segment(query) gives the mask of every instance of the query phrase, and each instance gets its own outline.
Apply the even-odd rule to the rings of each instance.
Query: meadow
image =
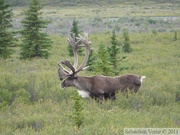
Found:
[[[68,35],[71,27],[73,19],[78,19],[80,29],[89,33],[99,33],[111,31],[114,27],[118,33],[122,33],[123,28],[128,28],[129,31],[135,33],[148,33],[154,30],[161,32],[172,32],[180,30],[180,8],[179,3],[161,3],[151,2],[143,2],[140,4],[129,3],[123,2],[125,3],[110,5],[112,4],[106,5],[91,5],[85,6],[81,5],[77,6],[67,6],[63,7],[57,6],[49,7],[45,7],[41,10],[44,12],[43,17],[51,22],[46,29],[44,29],[47,33],[52,35],[57,34]],[[22,28],[20,24],[22,17],[22,12],[28,7],[14,7],[13,14],[14,12],[13,22],[14,28],[18,30]]]
[[[179,36],[174,42],[174,31],[177,31],[177,35],[180,35],[178,27],[172,27],[170,31],[153,31],[157,26],[153,28],[149,28],[149,31],[137,33],[126,27],[130,32],[129,37],[130,35],[131,46],[133,49],[132,53],[126,54],[121,51],[120,56],[126,55],[128,57],[121,62],[119,66],[129,67],[127,69],[122,71],[119,75],[123,75],[128,73],[141,75],[145,75],[146,77],[139,92],[134,95],[129,95],[128,98],[119,93],[117,95],[117,99],[113,101],[104,101],[100,104],[91,99],[81,99],[83,109],[82,114],[84,118],[83,122],[79,129],[75,126],[73,117],[71,117],[74,111],[74,101],[71,96],[76,92],[76,88],[69,88],[65,90],[61,88],[57,70],[58,69],[57,62],[61,59],[68,59],[73,60],[73,58],[69,57],[67,51],[65,51],[67,47],[66,35],[62,32],[49,33],[53,43],[53,47],[51,51],[51,57],[47,59],[19,60],[19,54],[20,50],[18,46],[14,48],[16,53],[10,59],[4,60],[1,59],[0,72],[0,134],[7,135],[22,135],[27,134],[40,135],[46,135],[50,134],[55,135],[71,135],[75,134],[82,135],[101,135],[105,134],[112,135],[122,135],[124,128],[180,128],[180,70],[180,41]],[[89,37],[92,42],[92,48],[96,51],[98,45],[102,42],[107,45],[110,44],[111,30],[106,29],[100,32],[92,32],[91,30]],[[64,18],[59,14],[55,14],[53,7],[47,7],[49,8],[48,12],[58,16],[57,18],[72,19],[71,17],[67,16]],[[84,71],[79,74],[81,75],[88,76],[96,75],[96,72]],[[108,14],[104,14],[98,13],[100,19],[114,17]],[[81,10],[74,7],[72,14],[78,12],[78,17],[80,22]],[[162,15],[166,16],[165,12],[171,16],[173,12],[167,12],[173,9],[168,9],[164,12],[159,12],[158,16]],[[18,18],[22,7],[14,11],[15,16],[14,19]],[[87,18],[93,18],[97,17],[97,14],[92,15],[92,12],[82,12],[88,14]],[[117,34],[117,38],[119,42],[122,42],[122,34],[120,30]],[[176,13],[173,16],[179,17],[179,10],[172,10]],[[179,25],[171,21],[170,25],[179,26]],[[151,16],[156,16],[155,12],[154,14],[145,14],[149,17]],[[113,11],[119,10],[119,5],[117,9],[115,6]],[[48,13],[44,16],[48,18]],[[167,7],[162,4],[161,7]],[[127,14],[123,14],[124,16],[128,16]],[[142,17],[140,14],[136,16]],[[82,55],[79,59],[82,60]],[[146,7],[140,6],[144,9]],[[112,10],[107,8],[106,8],[106,10]]]

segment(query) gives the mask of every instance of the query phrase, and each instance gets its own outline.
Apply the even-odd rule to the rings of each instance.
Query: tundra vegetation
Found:
[[[165,1],[159,2],[154,0],[141,3],[130,2],[126,1],[114,4],[104,2],[99,5],[85,5],[52,7],[48,5],[41,10],[44,11],[43,18],[51,21],[47,28],[43,30],[49,34],[49,38],[53,41],[51,51],[50,49],[51,56],[47,59],[34,58],[30,60],[19,60],[20,50],[20,46],[13,47],[14,52],[9,59],[0,59],[0,134],[57,134],[76,134],[83,135],[102,134],[119,135],[123,134],[123,129],[128,127],[143,128],[147,127],[158,128],[176,128],[180,127],[180,86],[179,82],[180,78],[180,41],[179,37],[180,31],[179,27],[180,21],[180,6],[178,0],[172,3]],[[94,56],[98,55],[98,47],[103,44],[106,47],[111,44],[112,29],[116,29],[116,38],[120,47],[119,59],[126,55],[126,58],[118,65],[126,67],[117,74],[122,75],[129,73],[141,75],[145,75],[146,77],[138,93],[134,95],[129,94],[128,98],[119,93],[114,101],[107,100],[99,104],[95,101],[91,99],[74,98],[77,93],[75,88],[68,88],[64,91],[60,86],[57,70],[58,68],[57,63],[59,59],[68,59],[73,61],[73,57],[69,57],[67,49],[67,43],[66,38],[70,33],[74,17],[76,17],[80,29],[89,33],[89,38],[92,42]],[[22,28],[20,23],[22,19],[22,11],[28,7],[13,7],[13,23],[14,30],[18,30]],[[121,49],[123,42],[123,29],[125,28],[129,31],[128,35],[130,39],[130,44],[133,51],[130,53],[124,53]],[[86,76],[96,75],[99,71],[94,70],[92,71],[83,71],[79,74]],[[18,34],[19,42],[22,41]],[[80,56],[81,62],[84,56]]]

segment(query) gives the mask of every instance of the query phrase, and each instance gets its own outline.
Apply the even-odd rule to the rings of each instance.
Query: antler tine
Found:
[[[76,42],[74,35],[73,36],[69,36],[67,39],[68,43],[69,43],[73,50],[74,58],[74,66],[73,64],[74,69],[76,69],[78,65],[78,58],[77,51],[79,46],[78,45],[80,44],[80,40],[77,40]]]
[[[88,40],[88,33],[84,33],[84,37],[87,42]]]
[[[92,43],[92,42],[88,40],[88,33],[84,33],[84,38],[80,35],[79,34],[79,38],[76,39],[78,39],[83,43],[86,49],[86,52],[85,57],[81,65],[80,66],[75,72],[76,73],[81,72],[79,71],[84,70],[88,67],[85,67],[89,57],[90,51],[90,46]]]
[[[75,73],[75,69],[74,68],[70,62],[71,61],[66,60],[62,62],[61,63],[65,65],[70,69],[72,70],[73,74]]]
[[[65,69],[61,64],[63,62],[59,61],[58,64],[59,68],[58,69],[58,73],[60,80],[62,80],[66,78],[70,73],[70,72]]]
[[[83,43],[83,45],[79,45],[79,46],[83,46],[83,47],[88,45],[90,49],[90,45],[92,44],[91,40],[90,42],[88,38],[88,33],[84,33],[84,39],[80,34],[79,37],[75,37],[78,39]]]

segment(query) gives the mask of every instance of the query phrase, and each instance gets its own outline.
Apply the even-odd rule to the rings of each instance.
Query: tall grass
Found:
[[[107,134],[113,135],[116,134],[123,134],[123,129],[130,127],[180,127],[180,119],[179,108],[180,102],[179,100],[180,86],[179,82],[180,78],[180,47],[179,49],[180,40],[173,41],[174,33],[157,33],[156,35],[148,34],[130,34],[131,47],[133,48],[133,52],[129,54],[119,54],[122,55],[127,55],[127,58],[120,64],[129,68],[121,72],[120,75],[130,73],[134,74],[145,75],[146,77],[139,92],[134,95],[129,95],[128,98],[119,93],[118,93],[115,101],[103,101],[101,105],[91,99],[82,99],[83,103],[83,114],[85,117],[82,124],[78,130],[78,135]],[[57,63],[59,59],[68,59],[73,60],[73,58],[69,58],[66,50],[67,46],[67,42],[65,37],[60,35],[55,35],[50,37],[54,40],[51,58],[47,60],[41,59],[34,59],[31,61],[23,61],[18,59],[18,51],[11,59],[5,60],[1,60],[0,70],[1,74],[0,81],[0,108],[0,134],[52,134],[76,134],[77,129],[69,115],[72,114],[74,102],[71,97],[72,93],[77,90],[74,88],[69,88],[64,90],[60,87],[60,83],[57,72]],[[102,33],[100,34],[91,34],[90,37],[93,43],[92,47],[97,51],[97,46],[100,42],[109,43],[111,34],[109,33]],[[89,71],[84,71],[79,74],[82,75],[91,76],[97,74]],[[116,38],[120,41],[122,39],[122,35],[118,34]],[[82,61],[82,55],[79,60]]]

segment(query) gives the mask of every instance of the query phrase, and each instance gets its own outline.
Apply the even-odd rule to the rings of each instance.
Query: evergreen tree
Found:
[[[111,44],[108,48],[108,51],[110,59],[111,64],[113,67],[114,71],[114,75],[117,75],[117,67],[119,59],[118,55],[120,52],[120,47],[118,46],[118,42],[116,38],[116,34],[114,29],[112,32],[111,40]]]
[[[108,53],[104,44],[102,42],[99,46],[98,51],[96,62],[94,66],[95,72],[99,73],[97,74],[107,75],[111,75],[112,71],[112,66],[111,68],[110,62],[108,58],[109,58]]]
[[[72,25],[71,31],[70,31],[72,38],[74,36],[75,37],[79,37],[80,31],[78,25],[78,21],[75,19],[74,18]],[[69,44],[68,46],[69,56],[73,56],[73,51],[71,46]],[[79,48],[78,51],[79,54],[82,55],[83,49],[81,48]],[[77,39],[76,38],[76,40],[77,40]]]
[[[94,54],[94,51],[92,49],[90,52],[89,58],[87,62],[88,67],[89,65],[88,69],[89,71],[93,71],[94,69],[94,65],[96,58]]]
[[[177,32],[175,30],[174,35],[174,36],[173,40],[176,41],[177,39]]]
[[[81,125],[82,125],[84,120],[83,111],[83,104],[82,99],[78,93],[76,92],[75,91],[72,97],[72,98],[74,102],[73,108],[74,108],[72,115],[73,120],[74,118],[74,123],[77,128],[78,129],[79,129]]]
[[[71,35],[72,33],[75,37],[79,37],[80,31],[78,25],[78,21],[75,19],[74,18],[71,30]]]
[[[50,54],[49,52],[48,52],[51,47],[51,45],[52,43],[47,34],[42,32],[42,29],[47,27],[48,21],[42,19],[42,12],[39,11],[43,8],[42,7],[38,0],[32,0],[27,11],[24,11],[25,18],[21,21],[23,28],[23,29],[21,32],[23,38],[21,48],[21,58],[24,59],[30,59],[36,57],[48,58]]]
[[[10,47],[14,45],[15,41],[14,34],[11,29],[12,27],[12,23],[11,25],[12,19],[11,20],[12,14],[12,10],[8,8],[11,6],[7,4],[5,4],[4,0],[0,0],[0,58],[1,58],[5,59],[10,57],[10,56],[13,52],[13,51]]]
[[[132,52],[132,49],[130,45],[130,40],[129,35],[127,29],[124,29],[123,32],[123,39],[124,37],[123,47],[122,47],[124,52],[128,53]]]
[[[108,46],[107,50],[108,48],[109,57],[111,64],[113,67],[113,69],[114,75],[118,75],[121,70],[127,69],[127,68],[123,66],[124,67],[120,66],[121,65],[120,62],[124,60],[126,57],[127,56],[122,56],[122,57],[119,55],[121,50],[121,48],[122,47],[118,46],[118,42],[116,36],[115,30],[112,31],[111,42],[111,44],[112,45]]]

